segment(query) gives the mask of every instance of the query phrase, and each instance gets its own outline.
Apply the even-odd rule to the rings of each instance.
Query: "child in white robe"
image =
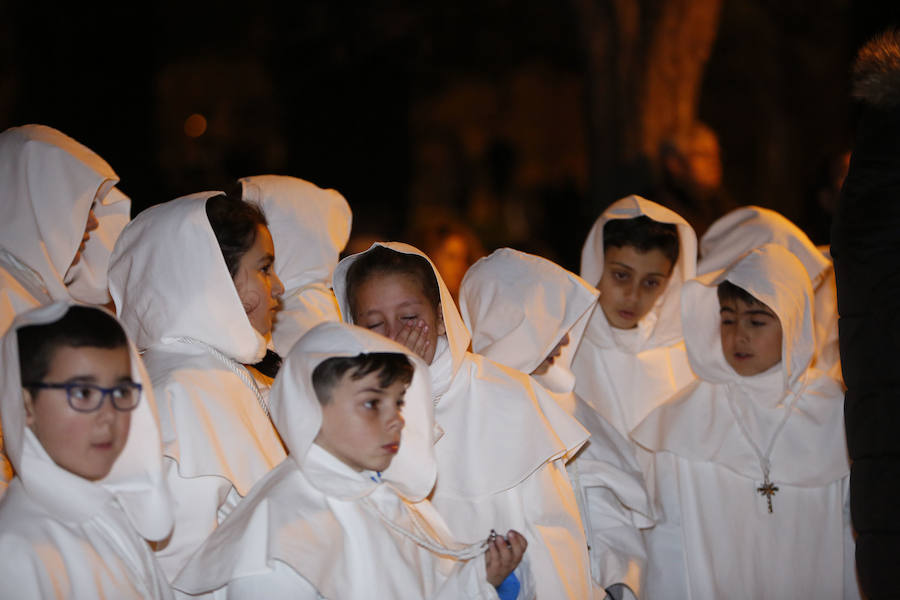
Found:
[[[683,292],[683,315],[688,355],[699,380],[650,414],[631,434],[634,440],[653,454],[651,488],[660,513],[658,523],[647,535],[649,555],[647,597],[688,598],[858,598],[848,500],[849,469],[844,432],[842,389],[833,378],[809,366],[815,350],[812,288],[802,263],[781,245],[767,244],[749,253],[728,270],[686,283]]]
[[[119,178],[109,165],[95,153],[59,131],[42,125],[27,125],[8,129],[0,134],[0,334],[6,331],[17,313],[56,301],[76,301],[100,305],[110,302],[106,278],[109,257],[116,238],[128,220],[131,201],[114,187]],[[0,453],[0,495],[13,474]]]
[[[274,351],[285,357],[296,341],[314,326],[324,321],[340,321],[339,309],[331,287],[332,276],[341,252],[349,239],[352,217],[350,208],[343,196],[335,190],[320,188],[312,183],[294,177],[273,175],[240,178],[243,199],[258,204],[267,217],[275,248],[275,271],[287,290],[282,296],[282,306],[277,315],[271,335]]]
[[[436,477],[433,443],[433,414],[427,366],[407,349],[377,334],[343,323],[323,323],[308,333],[292,348],[272,389],[272,417],[290,452],[289,457],[263,479],[194,556],[174,584],[187,592],[217,590],[216,597],[233,599],[254,598],[382,598],[418,600],[428,598],[498,598],[489,576],[501,583],[520,560],[525,549],[524,539],[514,531],[468,549],[452,542],[441,519],[426,499]],[[532,596],[523,589],[522,600]]]
[[[591,432],[591,439],[566,464],[573,481],[589,547],[592,576],[600,598],[608,591],[615,597],[622,597],[625,585],[633,595],[640,592],[641,573],[646,554],[640,529],[653,526],[652,514],[642,474],[628,442],[574,392],[575,379],[569,367],[588,320],[597,305],[598,291],[576,275],[543,258],[504,247],[477,262],[465,273],[460,292],[460,308],[464,321],[472,333],[472,351],[532,375],[574,417]]]
[[[266,353],[265,335],[271,327],[281,286],[272,270],[274,249],[261,213],[243,202],[212,192],[183,197],[145,210],[125,228],[115,247],[109,275],[110,288],[122,322],[141,351],[159,400],[159,414],[168,483],[175,501],[175,526],[171,536],[157,546],[157,558],[171,581],[190,556],[253,485],[285,457],[284,449],[269,418],[265,397],[244,365],[256,363]]]
[[[113,316],[104,310],[58,302],[20,314],[2,339],[2,396],[0,404],[10,458],[17,472],[0,504],[0,598],[65,598],[171,599],[170,587],[146,540],[164,539],[173,525],[170,501],[165,485],[153,394],[140,359]]]
[[[837,300],[835,276],[831,260],[817,248],[800,228],[776,211],[756,206],[745,206],[733,210],[716,221],[702,237],[700,243],[700,258],[697,269],[698,276],[727,268],[748,251],[767,243],[780,244],[792,252],[803,264],[812,282],[814,293],[814,307],[816,350],[813,365],[842,381],[839,350]]]
[[[581,276],[600,290],[599,309],[592,314],[580,346],[576,349],[572,369],[575,374],[575,392],[625,437],[653,409],[695,378],[688,364],[681,332],[680,295],[682,283],[692,278],[696,269],[697,238],[688,222],[669,209],[638,196],[629,196],[611,204],[592,227],[581,253]]]
[[[374,244],[369,250],[343,259],[335,271],[333,286],[345,320],[381,333],[412,349],[429,364],[435,407],[435,420],[440,431],[435,444],[439,476],[431,500],[457,538],[470,543],[480,539],[486,529],[519,530],[528,541],[538,598],[589,598],[591,593],[590,563],[576,499],[564,465],[565,459],[586,441],[589,434],[544,391],[526,375],[468,351],[470,336],[444,283],[428,258],[410,245],[392,242]]]

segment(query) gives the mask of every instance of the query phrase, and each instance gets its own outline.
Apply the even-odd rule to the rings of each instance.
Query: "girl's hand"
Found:
[[[428,327],[423,319],[418,319],[408,323],[392,338],[397,342],[406,347],[419,356],[424,359],[430,343],[428,336]]]
[[[495,587],[499,586],[514,569],[519,565],[527,547],[527,542],[523,536],[511,529],[505,538],[493,532],[488,539],[488,546],[485,556],[487,576],[487,581]]]

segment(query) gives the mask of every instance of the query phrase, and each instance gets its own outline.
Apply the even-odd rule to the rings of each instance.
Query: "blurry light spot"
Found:
[[[195,113],[189,116],[184,123],[184,132],[188,137],[195,138],[199,137],[204,134],[207,128],[207,120],[203,115]]]

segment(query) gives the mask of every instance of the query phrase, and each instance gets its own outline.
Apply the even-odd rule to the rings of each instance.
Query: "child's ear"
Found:
[[[26,426],[30,428],[32,427],[35,418],[34,413],[34,406],[33,408],[34,399],[30,391],[30,390],[23,388],[23,398],[24,406],[26,414]]]
[[[437,335],[446,335],[446,329],[443,315],[442,304],[438,302],[437,309],[437,318],[436,323],[437,331]]]

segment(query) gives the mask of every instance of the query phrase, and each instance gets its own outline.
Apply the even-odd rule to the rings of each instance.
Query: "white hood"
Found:
[[[603,273],[604,258],[603,228],[608,221],[615,219],[628,219],[645,216],[657,222],[677,225],[679,241],[679,254],[666,288],[649,314],[644,317],[638,327],[642,330],[642,339],[638,349],[672,344],[682,337],[680,314],[680,291],[684,282],[694,278],[696,271],[697,237],[690,225],[676,213],[660,205],[638,196],[632,195],[617,201],[608,207],[597,220],[589,233],[582,249],[581,266],[581,276],[592,285],[598,285]],[[603,346],[615,343],[613,334],[602,310],[597,310],[592,319],[590,328],[597,331],[590,336]]]
[[[831,268],[831,263],[812,243],[802,230],[782,215],[772,210],[756,206],[744,206],[736,209],[715,221],[702,237],[700,243],[701,258],[696,271],[701,275],[721,270],[731,265],[750,250],[768,243],[778,244],[788,249],[804,266],[815,290]]]
[[[92,203],[97,199],[103,199],[119,178],[109,165],[95,153],[57,130],[41,125],[27,125],[8,129],[0,134],[0,179],[3,183],[0,200],[0,244],[26,266],[38,274],[52,299],[67,301],[70,297],[64,280],[82,240]],[[97,285],[105,288],[100,262],[94,266],[98,276]],[[89,240],[86,250],[93,244]]]
[[[815,345],[812,315],[812,290],[807,272],[794,254],[781,245],[766,244],[749,252],[727,271],[709,274],[686,284],[682,294],[682,316],[685,328],[685,341],[692,369],[701,379],[715,383],[730,383],[748,379],[737,374],[727,362],[721,347],[719,307],[717,285],[726,280],[743,289],[771,308],[779,318],[782,328],[782,360],[779,368],[783,376],[784,387],[794,384],[810,365],[813,357]]]
[[[414,377],[406,392],[406,403],[402,410],[405,422],[399,451],[382,477],[403,497],[416,503],[426,497],[434,485],[436,470],[433,446],[433,409],[427,364],[404,347],[380,335],[352,325],[331,322],[318,325],[300,340],[289,353],[271,391],[270,402],[271,417],[293,460],[305,470],[310,469],[306,459],[322,424],[322,410],[312,384],[312,373],[319,364],[328,358],[340,356],[355,356],[361,353],[389,352],[405,354],[415,366]],[[316,471],[311,478],[311,483],[326,495],[340,497],[353,497],[375,488],[375,483],[360,477],[348,483],[342,474]]]
[[[652,451],[668,451],[691,460],[718,463],[749,479],[761,478],[761,463],[745,437],[749,436],[763,452],[771,439],[771,480],[801,486],[824,485],[845,476],[849,470],[844,442],[842,405],[834,399],[842,395],[836,381],[809,367],[813,356],[814,338],[811,311],[812,288],[804,267],[792,253],[780,245],[767,244],[750,252],[726,272],[710,274],[687,284],[683,293],[686,344],[691,365],[701,380],[687,388],[651,414],[631,433],[634,440]],[[770,307],[779,318],[783,330],[782,361],[764,373],[747,377],[739,375],[726,361],[720,342],[717,285],[725,280],[739,286]]]
[[[139,355],[130,344],[132,378],[143,385],[140,402],[132,414],[129,436],[125,446],[108,475],[102,480],[94,482],[84,479],[56,465],[27,426],[20,375],[17,329],[28,325],[48,323],[58,320],[67,312],[71,304],[61,302],[38,308],[18,316],[2,340],[2,396],[0,402],[5,448],[29,498],[60,520],[75,523],[87,521],[107,506],[110,499],[115,498],[138,533],[147,540],[160,540],[167,536],[173,525],[171,503],[162,470],[162,452],[153,391]]]
[[[125,228],[116,244],[111,260],[109,275],[110,290],[123,324],[141,352],[155,345],[171,343],[182,337],[204,342],[239,363],[254,364],[265,354],[266,341],[252,326],[244,310],[206,214],[206,201],[220,192],[202,192],[146,209]]]
[[[242,178],[244,200],[258,204],[266,216],[275,247],[275,271],[285,287],[282,310],[278,312],[272,334],[272,340],[276,351],[283,357],[300,337],[320,322],[340,320],[339,311],[330,288],[332,276],[341,252],[349,239],[352,221],[352,211],[343,196],[333,189],[326,190],[304,180],[288,176],[265,175]]]
[[[413,246],[399,242],[377,242],[364,252],[349,256],[340,261],[335,271],[333,279],[333,287],[344,321],[348,323],[353,323],[352,315],[346,293],[346,274],[352,264],[362,256],[376,247],[381,246],[401,253],[418,255],[427,260],[433,271],[439,287],[440,292],[441,306],[447,339],[452,357],[452,374],[456,373],[461,365],[470,342],[470,334],[447,287],[433,263],[425,254]]]
[[[540,365],[566,333],[570,333],[570,341],[551,368],[568,370],[590,313],[594,309],[599,292],[580,277],[543,258],[504,247],[476,262],[466,273],[460,289],[460,306],[464,321],[471,331],[473,351],[529,374]]]

